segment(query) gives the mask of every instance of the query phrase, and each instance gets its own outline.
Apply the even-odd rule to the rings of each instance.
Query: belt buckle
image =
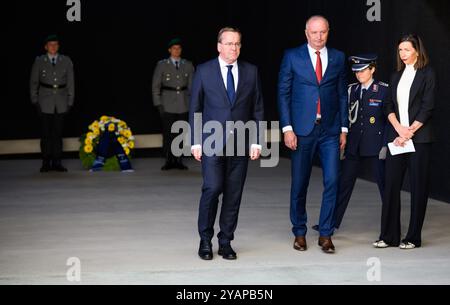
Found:
[[[55,84],[56,85],[51,86],[54,88],[52,89],[58,89],[59,86]]]

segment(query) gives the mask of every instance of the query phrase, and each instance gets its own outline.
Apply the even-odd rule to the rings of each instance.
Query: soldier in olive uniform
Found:
[[[189,61],[181,58],[182,48],[180,39],[173,39],[168,43],[169,58],[159,61],[156,66],[153,76],[152,86],[153,104],[159,109],[163,124],[163,151],[166,161],[164,165],[161,169],[164,170],[175,168],[186,170],[187,168],[182,162],[182,158],[174,156],[171,151],[171,144],[173,140],[177,135],[171,133],[171,127],[174,122],[181,120],[187,121],[189,108],[188,105],[192,80],[194,69],[193,64]]]
[[[62,154],[62,139],[64,116],[72,107],[74,103],[74,78],[73,65],[71,59],[67,56],[59,54],[59,41],[57,35],[49,35],[45,42],[45,48],[47,54],[37,57],[32,68],[30,80],[30,92],[32,104],[35,105],[40,115],[42,126],[41,147],[43,162],[40,172],[48,172],[52,170],[62,172],[67,172],[67,169],[61,164]]]

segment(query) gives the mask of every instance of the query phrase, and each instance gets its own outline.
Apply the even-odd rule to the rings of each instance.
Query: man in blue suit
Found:
[[[323,16],[313,16],[307,21],[305,31],[308,43],[296,48],[287,50],[281,64],[278,89],[278,101],[281,125],[284,135],[285,145],[292,150],[292,169],[291,202],[290,215],[295,237],[294,244],[294,249],[304,252],[307,248],[306,239],[307,227],[306,198],[312,166],[313,157],[317,151],[322,164],[324,189],[319,222],[320,233],[319,245],[325,253],[334,253],[335,249],[331,239],[334,228],[334,212],[337,194],[339,167],[339,151],[345,148],[348,129],[348,106],[345,59],[345,55],[340,51],[326,47],[329,30],[329,23]]]
[[[230,130],[227,126],[227,122],[258,123],[263,119],[263,102],[260,82],[257,67],[238,59],[241,47],[241,32],[234,28],[224,28],[219,32],[217,45],[219,57],[198,66],[193,80],[190,104],[190,124],[193,131],[192,142],[192,153],[196,160],[202,163],[203,186],[199,209],[198,226],[200,238],[200,245],[198,253],[201,259],[208,260],[213,259],[212,245],[211,241],[214,234],[214,224],[217,212],[219,195],[223,194],[220,217],[219,248],[218,254],[225,259],[234,260],[237,256],[231,245],[237,225],[239,211],[243,189],[246,177],[249,157],[253,160],[260,158],[261,148],[256,137],[246,139],[246,153],[241,156],[235,154],[237,150],[231,147],[240,133],[236,128]],[[215,122],[224,130],[223,139],[208,147],[207,143],[208,134],[202,131],[200,137],[195,137],[196,127],[200,125],[203,131],[205,124]],[[195,117],[202,114],[201,121],[197,122]]]

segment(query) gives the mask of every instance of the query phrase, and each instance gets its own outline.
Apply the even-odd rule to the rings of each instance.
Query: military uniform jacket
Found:
[[[377,156],[383,146],[386,146],[386,129],[388,124],[383,112],[383,105],[389,94],[389,89],[387,84],[375,80],[361,99],[361,84],[357,83],[349,86],[349,118],[351,122],[347,139],[346,153],[349,154],[363,156]]]
[[[193,64],[189,61],[182,59],[180,60],[179,69],[177,70],[170,58],[158,62],[153,75],[152,88],[153,103],[156,107],[162,105],[164,112],[173,113],[185,113],[189,111],[189,103],[190,93],[194,69]]]
[[[46,55],[38,56],[33,65],[30,80],[30,90],[31,100],[33,104],[39,104],[42,112],[50,114],[56,113],[64,113],[68,111],[69,107],[73,106],[75,94],[74,74],[72,60],[67,56],[59,54],[56,61],[56,64],[53,66],[47,54]]]

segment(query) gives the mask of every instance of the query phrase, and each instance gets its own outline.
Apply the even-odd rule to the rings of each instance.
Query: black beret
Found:
[[[168,48],[169,48],[175,45],[180,45],[181,47],[182,42],[181,44],[181,39],[177,38],[175,38],[171,40],[168,44]]]
[[[59,41],[59,39],[57,35],[56,34],[52,34],[52,35],[47,36],[45,40],[45,43],[56,41]]]

